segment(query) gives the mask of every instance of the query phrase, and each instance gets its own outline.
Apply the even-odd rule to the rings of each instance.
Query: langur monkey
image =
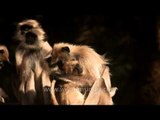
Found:
[[[3,45],[0,45],[0,69],[2,69],[4,65],[4,63],[5,61],[9,62],[9,53],[7,47]]]
[[[5,61],[10,62],[9,59],[9,52],[6,46],[4,45],[0,45],[0,72],[4,72],[2,71],[4,70],[1,71],[1,70],[4,66],[4,62],[7,62]],[[0,88],[0,103],[5,103],[5,100],[8,96],[2,88]]]
[[[46,58],[50,56],[52,49],[52,48],[49,44],[46,37],[46,34],[39,23],[35,20],[29,19],[30,20],[25,20],[19,23],[18,22],[17,31],[15,37],[16,39],[20,41],[20,43],[17,48],[16,51],[15,55],[16,59],[16,66],[20,81],[19,80],[18,87],[18,93],[17,95],[19,100],[23,105],[32,104],[50,104],[50,93],[49,89],[51,84],[50,81],[48,71],[48,65],[45,60]]]
[[[53,104],[56,105],[60,104],[61,105],[113,105],[112,97],[113,97],[117,89],[116,87],[111,88],[110,75],[109,68],[105,65],[107,65],[107,60],[103,57],[97,53],[96,54],[95,50],[88,46],[82,45],[75,45],[67,43],[56,43],[53,47],[52,52],[51,67],[51,71],[53,71],[53,80],[51,89],[52,99]]]
[[[52,51],[52,47],[49,44],[47,40],[47,36],[45,32],[42,28],[39,22],[35,20],[31,19],[28,19],[18,23],[16,32],[15,37],[16,40],[20,41],[20,45],[18,47],[16,51],[16,64],[17,70],[21,64],[25,50],[24,51],[22,47],[21,49],[21,45],[26,43],[27,42],[32,42],[28,40],[26,40],[26,34],[31,33],[31,32],[36,34],[38,39],[39,39],[39,46],[40,46],[43,57],[46,58],[50,57],[51,51]]]

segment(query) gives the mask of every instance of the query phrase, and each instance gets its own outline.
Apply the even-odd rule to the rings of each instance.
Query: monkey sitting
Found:
[[[46,88],[50,88],[51,83],[50,82],[48,71],[48,65],[44,59],[50,55],[52,49],[47,41],[46,36],[46,34],[40,25],[36,20],[32,20],[28,19],[30,20],[25,20],[19,23],[17,27],[16,37],[20,42],[16,50],[16,63],[17,71],[19,75],[20,81],[17,81],[18,85],[17,97],[18,97],[20,102],[25,105],[28,104],[50,104],[50,92],[46,90],[48,89]]]
[[[0,70],[4,67],[4,62],[9,62],[9,53],[7,47],[3,45],[0,45]],[[8,97],[9,96],[5,93],[4,89],[0,88],[0,103],[5,103],[5,101]],[[0,81],[0,87],[4,87],[4,83],[2,79]],[[0,71],[1,72],[4,72],[2,71],[4,70]]]
[[[0,45],[0,69],[2,69],[4,65],[4,63],[5,61],[9,62],[9,53],[7,47],[3,45]]]
[[[26,41],[26,36],[29,36],[30,33],[32,34],[31,36],[36,36],[34,35],[32,33],[35,33],[36,34],[38,39],[39,39],[39,46],[40,46],[43,57],[46,58],[50,57],[50,56],[52,49],[52,48],[49,44],[47,40],[47,36],[45,32],[38,21],[32,19],[29,19],[22,21],[18,23],[16,32],[15,37],[16,40],[20,41],[20,44],[22,44],[26,42],[27,43],[31,44],[32,40],[31,39]],[[17,70],[21,64],[23,56],[25,52],[25,49],[24,49],[20,47],[22,45],[19,45],[19,48],[18,46],[15,54],[16,60],[16,64]],[[28,32],[30,32],[29,35],[28,33]],[[26,35],[27,33],[28,35]],[[31,45],[30,46],[31,48]]]
[[[107,61],[101,56],[96,53],[93,49],[88,46],[84,46],[74,45],[66,43],[58,43],[53,46],[52,57],[52,64],[55,68],[53,73],[59,72],[58,73],[59,75],[56,74],[54,79],[57,81],[53,81],[51,89],[53,104],[75,105],[79,105],[94,104],[92,105],[101,104],[111,105],[113,104],[112,100],[112,96],[114,96],[116,89],[112,89],[111,87],[110,78],[110,74],[108,69],[109,68],[104,66],[107,64]],[[97,92],[97,99],[93,98],[96,92]],[[94,91],[95,89],[99,90],[100,91]],[[91,100],[91,98],[95,99],[96,100]]]
[[[56,79],[56,83],[57,82],[55,87],[57,90],[57,92],[55,93],[57,97],[54,99],[58,99],[56,101],[58,100],[60,104],[79,104],[83,104],[85,95],[84,94],[86,94],[84,89],[84,87],[89,87],[92,85],[91,81],[93,80],[86,76],[82,76],[81,73],[83,72],[81,67],[75,57],[70,55],[70,49],[67,47],[62,47],[62,48],[59,52],[57,57],[56,58],[57,60],[53,59],[55,58],[53,57],[50,64],[52,78],[50,79]],[[68,98],[74,97],[74,100],[68,100]],[[70,94],[66,94],[66,92],[67,91],[73,91],[71,92],[67,92]],[[53,90],[54,89],[50,90],[53,91]],[[80,92],[83,92],[83,95],[82,93]],[[54,53],[53,56],[55,55]],[[58,103],[57,101],[56,103]]]

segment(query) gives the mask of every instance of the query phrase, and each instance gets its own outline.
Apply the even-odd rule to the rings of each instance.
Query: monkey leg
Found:
[[[27,104],[34,104],[34,103],[36,96],[35,84],[35,80],[34,76],[35,76],[33,71],[31,71],[31,74],[29,75],[31,75],[29,79],[28,80],[27,82],[26,80],[26,94]]]
[[[54,79],[51,84],[51,92],[50,90],[51,94],[51,104],[55,105],[59,105],[59,104],[56,97],[55,92],[55,85],[56,81]]]
[[[18,98],[19,96],[19,100],[23,106],[24,104],[25,106],[26,101],[25,90],[25,81],[22,80],[19,87],[19,91],[18,94],[19,92]]]
[[[44,104],[51,104],[51,91],[50,93],[51,89],[50,91],[51,85],[51,84],[49,76],[45,71],[42,71],[42,90],[43,88],[42,93],[43,91]]]
[[[28,72],[22,72],[21,79],[20,79],[21,81],[19,89],[20,95],[20,100],[23,105],[34,104],[34,102],[36,95],[35,85],[34,76],[34,72],[32,71]]]

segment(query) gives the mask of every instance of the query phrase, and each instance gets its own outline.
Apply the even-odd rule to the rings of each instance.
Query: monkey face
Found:
[[[36,42],[37,40],[38,42],[37,35],[32,32],[28,32],[27,34],[26,32],[25,38],[26,36],[26,40],[25,43],[29,45],[34,45]]]
[[[30,20],[25,20],[19,23],[17,27],[16,38],[17,39],[24,42],[28,45],[32,45],[36,43],[37,40],[38,42],[38,43],[42,41],[42,42],[45,41],[46,41],[46,37],[47,37],[44,31],[39,23],[35,20],[28,19]]]
[[[39,23],[35,20],[34,20],[28,19],[30,20],[25,20],[17,24],[17,30],[15,34],[15,40],[16,38],[19,42],[19,44],[16,51],[16,60],[17,64],[20,64],[22,62],[23,54],[21,54],[21,51],[25,51],[24,52],[29,49],[39,49],[45,59],[51,56],[51,54],[52,48],[48,42],[46,37],[47,37],[44,31]]]
[[[9,53],[7,48],[5,47],[7,46],[1,45],[0,46],[0,68],[1,70],[4,65],[4,62],[7,61],[9,62]]]
[[[63,47],[57,50],[53,48],[52,54],[51,65],[53,67],[57,67],[57,69],[55,69],[61,71],[62,74],[66,74],[79,75],[83,72],[82,68],[79,63],[75,56],[73,56],[70,54],[70,50],[69,47],[65,46],[66,47]]]

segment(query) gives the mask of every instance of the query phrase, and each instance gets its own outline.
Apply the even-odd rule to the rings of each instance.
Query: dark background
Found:
[[[15,50],[17,43],[13,38],[15,30],[16,23],[24,19],[28,18],[37,19],[42,25],[48,35],[50,45],[52,45],[57,42],[68,42],[72,43],[89,45],[93,47],[99,54],[106,54],[106,57],[109,59],[110,65],[109,65],[112,76],[111,77],[112,86],[118,87],[118,91],[113,98],[114,102],[119,105],[128,104],[160,104],[160,77],[159,42],[159,36],[158,32],[159,28],[159,16],[154,15],[150,16],[137,16],[133,15],[127,16],[114,15],[116,16],[106,15],[93,15],[87,14],[83,15],[53,14],[47,14],[43,13],[37,14],[29,13],[31,14],[15,15],[0,15],[0,43],[5,45],[9,48],[11,64],[7,64],[0,72],[0,86],[2,86],[9,95],[8,103],[16,103],[16,99],[15,99],[11,85],[12,80],[16,79],[15,62],[14,56]]]

